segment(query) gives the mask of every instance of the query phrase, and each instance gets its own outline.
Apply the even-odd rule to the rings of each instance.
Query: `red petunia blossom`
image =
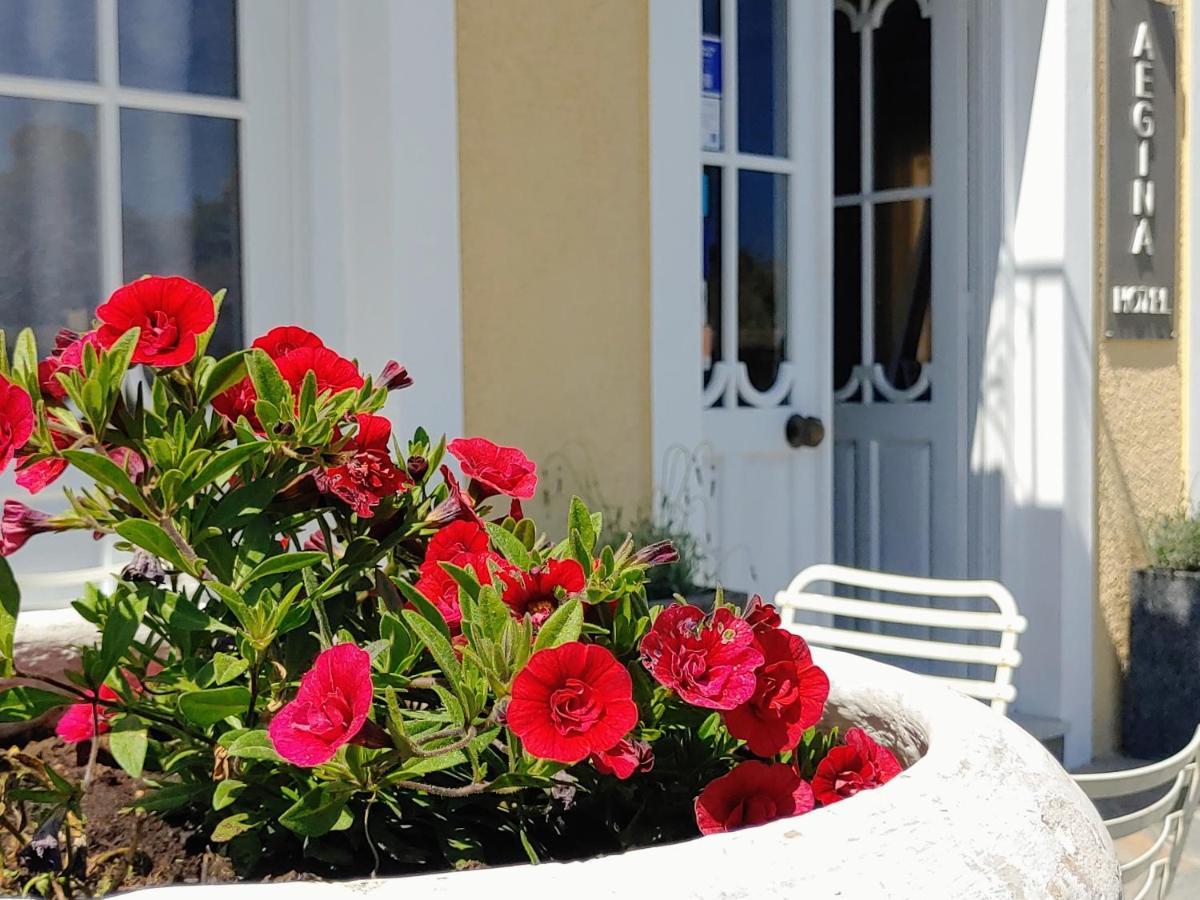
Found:
[[[32,434],[34,427],[34,419],[32,399],[24,389],[0,375],[0,473],[5,470],[15,454],[24,446]]]
[[[743,618],[750,624],[757,634],[771,631],[780,627],[781,619],[777,609],[771,604],[765,603],[760,594],[754,594],[746,605]]]
[[[586,577],[581,565],[574,559],[563,560],[551,559],[543,566],[536,566],[527,572],[510,566],[501,575],[505,587],[501,598],[518,619],[529,615],[535,628],[539,628],[561,603],[558,588],[564,597],[582,591],[586,584]]]
[[[42,395],[51,400],[60,401],[66,398],[66,390],[55,376],[60,372],[69,372],[82,368],[84,347],[88,345],[99,347],[99,341],[95,331],[81,335],[63,328],[56,337],[56,346],[51,355],[38,363],[38,377]]]
[[[428,514],[424,522],[426,526],[440,528],[454,521],[467,520],[477,523],[481,521],[472,500],[459,484],[453,473],[446,465],[442,465],[440,470],[448,491],[447,498],[436,505]]]
[[[42,533],[63,530],[49,514],[33,509],[15,499],[8,499],[4,501],[2,517],[0,515],[0,556],[9,556],[22,547],[31,537]]]
[[[315,376],[318,395],[328,393],[335,394],[347,389],[357,389],[363,386],[364,380],[354,363],[325,347],[312,347],[304,346],[286,353],[275,361],[282,377],[291,387],[294,395],[298,396],[306,375],[311,370]]]
[[[752,627],[726,607],[719,608],[707,616],[698,607],[678,603],[663,610],[641,642],[640,651],[643,664],[660,683],[674,691],[686,702],[696,706],[720,710],[730,710],[746,702],[754,694],[756,683],[755,670],[763,663],[763,654],[757,646]]]
[[[900,774],[903,768],[891,751],[874,741],[863,729],[855,727],[845,732],[845,745],[832,748],[815,770],[812,785],[816,800],[824,806],[854,795],[863,790],[876,788]]]
[[[613,749],[637,723],[640,714],[632,698],[632,680],[628,672],[608,649],[598,645],[571,642],[536,652],[514,680],[507,716],[508,725],[529,753],[538,758],[570,763],[580,762],[592,754]]]
[[[65,470],[68,464],[65,458],[53,456],[44,458],[36,462],[32,462],[32,453],[16,455],[16,483],[27,490],[31,494],[37,493],[57,480]],[[56,450],[60,451],[73,446],[74,440],[70,435],[51,429],[50,434],[51,440]]]
[[[603,775],[612,775],[621,780],[626,780],[636,773],[646,773],[653,769],[654,755],[650,744],[644,741],[624,738],[610,750],[593,753],[589,760],[597,772]]]
[[[770,757],[796,746],[804,732],[821,718],[830,687],[826,673],[814,664],[807,643],[799,636],[780,629],[769,629],[757,635],[757,643],[765,658],[757,672],[755,692],[747,702],[721,715],[732,736],[746,741],[751,752],[759,756]]]
[[[137,280],[117,289],[106,302],[97,309],[96,314],[101,323],[96,333],[100,346],[109,349],[127,332],[136,327],[141,332],[131,361],[159,368],[169,368],[187,364],[195,356],[198,338],[214,324],[215,308],[211,294],[201,286],[181,276],[164,277],[152,276]]]
[[[415,585],[416,590],[438,609],[453,634],[457,634],[461,629],[462,612],[460,604],[458,583],[436,559],[427,559],[419,568],[419,577]],[[502,564],[506,562],[499,555],[489,551],[481,553],[470,555],[461,555],[447,562],[472,570],[481,584],[491,584],[492,577],[488,564],[490,559]]]
[[[90,702],[73,703],[65,709],[56,727],[56,735],[66,743],[78,743],[92,739],[97,733],[102,734],[106,733],[111,729],[110,720],[120,711],[114,707]],[[99,687],[99,700],[111,702],[119,701],[120,697],[114,689],[105,684]],[[143,688],[139,679],[130,672],[122,670],[122,675],[135,695],[141,693]],[[90,697],[94,696],[93,692],[87,690],[86,695]]]
[[[374,516],[374,510],[381,500],[406,490],[410,482],[407,473],[396,465],[391,457],[388,446],[391,433],[390,421],[381,416],[360,413],[356,418],[358,429],[347,448],[348,456],[339,466],[327,468],[316,476],[318,488],[335,496],[347,503],[361,519]]]
[[[269,724],[268,735],[276,751],[281,757],[298,766],[313,767],[329,761],[341,746],[356,739],[367,721],[373,698],[370,655],[353,644],[346,643],[333,646],[318,655],[311,668],[301,679],[296,697],[279,711]]]
[[[426,549],[425,561],[446,561],[457,564],[457,560],[464,557],[471,557],[487,551],[489,546],[489,539],[485,530],[476,522],[464,520],[458,520],[442,528],[431,537]]]
[[[808,812],[814,808],[813,790],[791,767],[778,763],[769,764],[757,761],[744,761],[727,774],[710,782],[695,800],[696,823],[703,835],[730,831]]]
[[[275,327],[253,341],[250,347],[264,350],[272,360],[277,360],[288,353],[301,348],[321,348],[325,346],[323,340],[315,334],[298,326],[290,325]]]
[[[537,483],[536,466],[521,450],[511,447],[501,447],[481,437],[471,438],[458,438],[447,444],[447,450],[459,460],[463,473],[483,489],[480,493],[484,496],[498,493],[526,501],[534,496]]]
[[[262,427],[255,411],[257,396],[250,377],[245,377],[236,384],[217,395],[211,401],[213,409],[232,422],[237,422],[239,418],[244,416],[255,431],[261,431]]]

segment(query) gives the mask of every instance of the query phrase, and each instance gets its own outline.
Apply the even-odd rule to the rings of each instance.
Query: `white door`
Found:
[[[831,558],[832,441],[820,432],[832,426],[831,283],[832,160],[829,127],[832,117],[832,28],[828,0],[701,0],[705,79],[701,113],[703,154],[704,377],[702,429],[712,493],[709,535],[718,581],[727,588],[772,594],[808,563]]]
[[[951,577],[966,575],[966,394],[967,234],[965,161],[967,140],[965,107],[968,3],[957,0],[835,0],[834,7],[834,222],[835,560],[843,564],[906,574]]]

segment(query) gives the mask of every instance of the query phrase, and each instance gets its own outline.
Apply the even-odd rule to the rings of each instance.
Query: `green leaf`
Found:
[[[216,652],[212,658],[213,672],[213,683],[218,686],[226,684],[246,672],[249,667],[249,662],[245,658],[222,652]]]
[[[157,613],[171,629],[183,632],[205,631],[213,630],[232,635],[237,633],[236,629],[219,621],[198,607],[183,594],[165,593],[158,607]]]
[[[224,843],[243,833],[256,827],[250,820],[250,814],[245,812],[236,813],[221,820],[214,828],[211,835],[211,840],[215,843]]]
[[[37,352],[34,334],[31,328],[24,328],[18,334],[13,351],[13,364],[12,368],[13,380],[30,392],[31,396],[37,396],[37,392],[32,389],[37,383]]]
[[[117,523],[115,531],[124,539],[140,547],[155,556],[169,563],[178,570],[195,576],[199,574],[184,558],[182,554],[164,530],[155,523],[140,519],[128,519]]]
[[[254,386],[258,400],[272,405],[281,410],[293,408],[293,400],[291,390],[280,374],[276,365],[262,348],[252,348],[246,358],[248,372]]]
[[[264,441],[233,446],[217,454],[180,488],[178,496],[185,499],[202,490],[209,485],[224,478],[233,472],[246,461],[263,452],[269,445]]]
[[[145,724],[135,715],[125,715],[116,723],[109,735],[109,748],[113,757],[125,772],[133,778],[140,778],[144,765],[148,744],[148,736]]]
[[[455,655],[448,639],[427,619],[416,611],[405,609],[402,614],[409,626],[429,651],[435,662],[445,675],[453,692],[461,701],[464,697],[462,686],[462,674],[461,665]]]
[[[207,793],[211,787],[207,784],[195,783],[169,783],[157,788],[139,800],[135,802],[134,806],[148,811],[165,812],[177,810],[197,801]]]
[[[573,496],[570,505],[568,520],[568,531],[578,531],[584,548],[590,553],[595,544],[596,534],[591,516],[586,506],[578,496]]]
[[[70,463],[100,484],[114,490],[136,507],[139,511],[148,516],[152,515],[145,499],[124,470],[105,455],[79,450],[64,450],[63,455]]]
[[[216,783],[212,799],[212,807],[214,811],[218,811],[231,805],[245,789],[245,783],[235,779],[226,779]]]
[[[245,351],[240,350],[216,362],[208,371],[200,392],[198,403],[201,407],[205,406],[216,396],[241,381],[247,374]]]
[[[105,680],[119,662],[129,651],[146,610],[147,597],[123,589],[117,594],[104,625],[99,653],[90,660],[91,665],[85,665],[86,673],[90,683],[95,687]]]
[[[283,762],[282,758],[277,754],[266,730],[262,729],[254,729],[240,735],[229,744],[227,751],[230,756],[244,759],[263,760],[278,762]]]
[[[203,582],[205,587],[219,596],[224,603],[234,614],[243,628],[249,629],[253,621],[253,615],[251,609],[239,592],[228,586],[216,581]]]
[[[20,604],[20,592],[10,566],[4,557],[0,557],[0,676],[11,676],[13,672],[13,645],[15,628]]]
[[[568,600],[546,619],[537,635],[534,646],[535,651],[552,648],[578,639],[583,625],[583,605],[576,597]]]
[[[402,579],[392,579],[407,601],[414,606],[427,621],[431,623],[448,642],[451,637],[450,632],[444,617],[432,603],[412,585]]]
[[[180,694],[177,702],[180,713],[194,724],[204,727],[218,723],[231,716],[239,715],[247,712],[250,701],[250,691],[242,686],[227,686],[203,690],[189,691]]]
[[[476,607],[475,618],[484,635],[497,643],[501,641],[507,624],[513,617],[511,610],[503,601],[499,592],[493,587],[489,585],[481,588]]]
[[[242,588],[265,577],[287,573],[314,565],[326,559],[326,554],[319,551],[301,551],[269,557],[263,560],[242,580]]]
[[[494,523],[488,522],[486,528],[491,541],[505,558],[510,562],[523,569],[529,569],[533,563],[528,551],[522,542],[513,533]]]
[[[39,717],[51,709],[76,702],[75,698],[63,694],[25,686],[17,686],[0,689],[0,723],[9,723],[30,721]]]
[[[278,818],[280,823],[297,834],[306,837],[315,837],[328,833],[339,820],[348,798],[345,793],[336,791],[322,786],[318,786],[308,791]]]

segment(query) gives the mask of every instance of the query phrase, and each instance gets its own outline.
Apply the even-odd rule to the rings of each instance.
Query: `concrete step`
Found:
[[[1064,758],[1064,754],[1066,723],[1060,719],[1049,717],[1031,715],[1018,711],[1009,711],[1009,717],[1039,741],[1061,763]]]

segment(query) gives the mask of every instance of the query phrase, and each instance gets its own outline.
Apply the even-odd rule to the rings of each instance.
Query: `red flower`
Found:
[[[763,665],[757,670],[755,693],[746,703],[723,713],[724,722],[733,736],[746,741],[751,752],[759,756],[770,757],[796,746],[804,732],[821,718],[830,687],[829,680],[824,671],[814,664],[807,643],[799,636],[780,629],[769,629],[758,635],[757,643],[765,658]]]
[[[575,764],[592,754],[613,749],[636,724],[640,713],[632,698],[632,680],[628,672],[607,649],[598,645],[570,642],[557,647],[538,651],[516,677],[507,711],[508,725],[534,757]]]
[[[240,417],[244,416],[255,431],[261,431],[262,427],[254,408],[257,396],[250,377],[245,377],[236,384],[217,395],[211,401],[214,409],[220,414],[232,422],[237,422]]]
[[[484,496],[497,493],[524,500],[532,499],[537,484],[536,467],[520,449],[509,447],[501,447],[483,438],[457,438],[447,445],[448,451],[460,461],[463,473],[485,488]]]
[[[350,455],[340,465],[325,469],[317,475],[317,488],[334,495],[346,502],[360,518],[372,517],[375,508],[381,500],[405,490],[410,482],[406,472],[395,465],[390,455],[388,445],[391,432],[390,422],[384,417],[360,413],[357,417],[358,429],[347,449]]]
[[[756,683],[755,670],[763,663],[763,655],[756,645],[752,627],[727,608],[721,607],[708,616],[694,606],[679,604],[664,609],[641,642],[640,651],[643,664],[660,683],[678,693],[683,700],[695,706],[721,710],[732,709],[746,702],[754,694]]]
[[[356,738],[366,722],[372,704],[373,692],[370,655],[365,651],[349,643],[334,646],[318,655],[311,669],[302,677],[296,697],[279,711],[269,725],[268,733],[275,750],[285,759],[298,766],[311,767],[328,762],[340,747]]]
[[[448,489],[448,496],[431,510],[427,516],[424,524],[431,527],[439,528],[457,520],[468,520],[479,524],[480,520],[469,496],[462,489],[450,469],[442,464],[441,473]]]
[[[275,327],[252,342],[251,347],[264,350],[272,360],[277,360],[287,353],[300,348],[320,348],[325,346],[321,338],[315,334],[298,326],[290,325]]]
[[[34,428],[34,418],[32,401],[28,393],[22,388],[0,375],[0,472],[4,471],[17,451],[21,449],[31,436]]]
[[[875,788],[889,781],[902,771],[902,767],[891,751],[877,743],[862,728],[851,728],[846,732],[844,745],[832,748],[815,770],[812,787],[816,800],[825,806],[854,795],[860,791]]]
[[[92,739],[97,733],[102,734],[106,733],[111,729],[110,721],[120,710],[111,706],[100,705],[92,702],[83,702],[69,705],[63,713],[56,727],[56,735],[66,743],[78,743]],[[99,690],[99,700],[112,702],[121,699],[115,690],[104,683]],[[142,693],[142,684],[132,673],[122,670],[122,674],[134,694]],[[94,696],[93,692],[85,691],[88,697]]]
[[[33,536],[47,532],[61,530],[60,526],[56,525],[49,514],[33,509],[14,499],[4,500],[2,517],[0,517],[0,556],[8,556],[18,550]]]
[[[744,612],[744,618],[753,628],[757,634],[771,631],[780,627],[781,619],[777,610],[772,604],[764,603],[761,595],[755,594],[749,599]]]
[[[33,453],[17,454],[16,461],[17,470],[15,480],[18,485],[24,488],[31,494],[37,493],[55,481],[67,467],[67,459],[60,457],[47,457],[35,462],[31,462]],[[75,442],[69,435],[52,429],[50,433],[51,440],[56,450],[62,450],[71,446]]]
[[[215,310],[212,296],[200,285],[180,276],[167,277],[149,276],[120,287],[95,312],[101,324],[96,333],[100,346],[109,349],[131,328],[140,328],[138,343],[131,361],[161,368],[170,368],[188,363],[195,356],[198,338],[214,324]]]
[[[347,389],[363,387],[364,380],[354,363],[327,348],[304,346],[287,353],[277,359],[276,364],[282,377],[291,387],[294,394],[298,396],[306,374],[311,370],[315,375],[318,395],[325,393],[335,394]]]
[[[414,587],[439,610],[453,634],[460,633],[462,617],[458,583],[437,560],[428,558],[419,568],[419,577]],[[448,561],[455,565],[472,570],[481,584],[491,584],[492,575],[488,565],[489,559],[507,565],[504,559],[490,550],[474,555],[463,555]]]
[[[426,548],[425,561],[446,561],[458,564],[457,560],[463,557],[470,557],[487,551],[489,546],[488,535],[476,521],[460,520],[451,523],[441,529],[432,536]]]
[[[51,400],[60,401],[66,398],[66,390],[55,376],[57,373],[77,370],[82,367],[84,346],[89,345],[100,347],[96,332],[91,332],[81,335],[63,328],[57,335],[55,349],[49,357],[39,362],[38,367],[39,384],[43,395]]]
[[[730,772],[710,782],[695,801],[696,820],[702,835],[730,831],[808,812],[814,807],[813,789],[785,764],[747,761],[741,763]]]
[[[505,587],[502,598],[517,618],[530,615],[535,630],[560,606],[560,597],[557,589],[561,589],[564,596],[577,593],[585,589],[586,577],[580,564],[574,559],[562,560],[550,559],[545,566],[535,567],[528,572],[508,566],[501,574]]]
[[[598,773],[605,775],[612,775],[624,781],[636,773],[645,773],[653,770],[654,758],[652,747],[645,741],[623,738],[617,745],[609,750],[593,753],[589,760]]]

